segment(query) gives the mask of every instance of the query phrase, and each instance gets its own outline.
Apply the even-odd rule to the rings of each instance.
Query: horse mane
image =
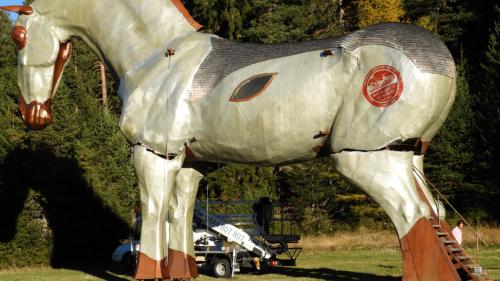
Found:
[[[180,0],[170,0],[171,2],[176,8],[183,16],[190,25],[196,30],[198,30],[204,26],[200,24],[192,17],[192,16],[189,11],[188,11]],[[61,4],[56,1],[52,1],[48,0],[44,1],[42,0],[38,0],[33,3],[36,7],[36,8],[39,12],[46,13],[57,9],[57,4]],[[167,0],[162,0],[165,1]]]
[[[203,27],[201,24],[200,24],[195,20],[193,18],[189,12],[185,7],[180,0],[171,0],[174,5],[178,10],[178,11],[182,13],[182,14],[190,25],[197,30],[198,30]]]

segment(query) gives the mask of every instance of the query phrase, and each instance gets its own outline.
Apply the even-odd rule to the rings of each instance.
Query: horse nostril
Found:
[[[23,121],[24,121],[25,125],[31,129],[38,130],[44,129],[46,127],[52,122],[51,103],[50,99],[43,103],[37,102],[38,101],[33,101],[28,105],[20,94],[19,101],[19,107]]]

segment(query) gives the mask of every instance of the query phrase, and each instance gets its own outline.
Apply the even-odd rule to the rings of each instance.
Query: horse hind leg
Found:
[[[403,281],[457,281],[461,280],[447,253],[443,244],[437,235],[431,219],[433,211],[419,190],[413,172],[413,152],[402,152],[386,150],[370,152],[345,151],[331,156],[334,160],[338,171],[363,190],[383,208],[395,225],[400,242],[403,259]]]
[[[424,155],[413,155],[413,164],[414,174],[416,182],[417,188],[420,194],[420,197],[424,199],[428,204],[431,210],[431,217],[437,221],[442,221],[444,224],[445,222],[446,213],[444,205],[443,206],[442,202],[436,200],[427,186],[425,177],[423,171],[423,162]]]

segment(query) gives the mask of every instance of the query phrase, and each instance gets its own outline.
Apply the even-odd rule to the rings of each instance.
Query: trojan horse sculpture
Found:
[[[424,183],[414,177],[414,165],[422,171],[423,155],[429,142],[443,123],[453,103],[455,94],[455,66],[449,51],[434,35],[416,26],[401,24],[381,24],[339,38],[291,44],[262,45],[234,43],[213,35],[196,32],[200,27],[178,0],[135,1],[131,0],[37,0],[30,6],[2,7],[21,14],[11,36],[18,46],[19,104],[23,120],[31,128],[42,129],[51,122],[50,104],[71,50],[71,39],[78,36],[90,46],[120,81],[119,93],[123,104],[120,128],[134,149],[133,157],[141,194],[143,221],[140,252],[135,279],[174,278],[189,279],[197,276],[193,250],[191,223],[194,200],[201,174],[189,165],[195,161],[234,162],[258,165],[278,165],[309,160],[322,155],[333,157],[338,171],[366,192],[382,206],[394,223],[401,243],[404,280],[460,280],[455,268],[435,233],[432,221],[440,213]]]

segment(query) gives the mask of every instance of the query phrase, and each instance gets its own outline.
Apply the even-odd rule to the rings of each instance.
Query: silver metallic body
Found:
[[[382,44],[383,40],[375,41],[364,31],[331,42],[332,56],[322,57],[322,49],[262,61],[239,68],[228,74],[211,89],[206,87],[204,92],[192,85],[200,66],[212,51],[214,36],[197,33],[169,1],[156,0],[145,3],[137,1],[57,1],[39,0],[34,3],[35,14],[28,17],[21,16],[17,24],[28,26],[31,41],[33,32],[50,32],[51,36],[40,37],[41,42],[28,42],[28,48],[20,53],[20,64],[30,67],[48,57],[52,60],[57,52],[55,41],[67,41],[73,36],[81,37],[97,52],[120,79],[119,94],[124,104],[120,126],[130,143],[143,145],[159,154],[175,153],[187,142],[199,161],[213,161],[236,162],[271,165],[308,160],[317,156],[313,148],[325,143],[327,137],[313,138],[320,132],[331,132],[330,142],[332,153],[346,149],[373,150],[382,148],[394,141],[417,137],[427,141],[431,139],[448,113],[454,97],[454,68],[423,65],[424,73],[417,65],[425,53],[413,51],[411,59],[387,37],[387,45],[363,45],[363,42]],[[374,106],[364,99],[362,93],[363,80],[369,71],[378,65],[391,65],[399,71],[404,82],[404,89],[398,102],[383,108]],[[246,102],[228,102],[234,90],[244,80],[262,73],[277,73],[276,77],[261,95]],[[26,101],[47,99],[46,91],[39,93],[30,89],[44,89],[50,77],[50,65],[46,71],[22,71],[20,75],[22,92],[30,95]],[[402,33],[415,29],[407,25],[391,24],[379,29]],[[38,44],[53,46],[40,54],[29,49]],[[166,59],[164,54],[167,48],[175,49],[175,55]],[[327,47],[329,41],[322,41],[320,46]],[[382,31],[373,30],[374,37]],[[224,66],[232,61],[220,61]],[[282,45],[277,45],[278,56]],[[37,12],[51,16],[39,16]],[[435,59],[428,53],[429,60]]]
[[[439,74],[423,73],[401,52],[390,47],[366,45],[352,53],[342,48],[334,48],[334,56],[320,57],[321,50],[258,63],[229,74],[205,98],[192,103],[192,121],[186,141],[195,136],[197,141],[189,145],[199,159],[262,164],[277,164],[312,159],[317,155],[313,148],[324,143],[327,137],[315,138],[318,132],[331,132],[331,148],[334,153],[347,149],[360,150],[374,150],[382,148],[395,141],[421,137],[424,141],[432,138],[436,131],[432,127],[442,115],[446,115],[453,99],[451,92],[454,83],[453,78]],[[362,93],[363,80],[370,69],[387,63],[399,70],[404,80],[404,90],[399,100],[389,107],[381,108],[372,105],[365,100]],[[259,73],[279,73],[264,93],[249,101],[240,103],[228,102],[230,95],[240,82]]]
[[[430,210],[418,196],[413,173],[413,152],[379,151],[393,142],[414,138],[427,142],[435,135],[450,110],[455,94],[455,70],[451,56],[442,43],[428,32],[410,25],[385,24],[359,31],[341,38],[294,45],[241,45],[222,40],[213,35],[198,33],[173,3],[167,0],[136,1],[132,0],[37,0],[33,3],[34,13],[29,16],[20,16],[16,24],[27,28],[27,47],[19,52],[19,86],[26,102],[44,102],[51,98],[52,73],[60,42],[65,42],[74,37],[82,38],[98,55],[120,80],[119,94],[123,103],[120,129],[134,147],[134,163],[138,177],[143,211],[141,252],[158,262],[166,257],[170,248],[192,255],[191,229],[187,224],[193,212],[194,196],[200,176],[196,171],[182,171],[186,144],[199,161],[237,162],[261,165],[275,165],[308,160],[317,157],[319,147],[333,153],[337,169],[376,200],[387,212],[396,226],[399,237],[404,237],[419,218],[430,216]],[[399,72],[399,96],[388,105],[377,106],[369,102],[364,92],[371,73],[381,67]],[[264,73],[275,73],[275,78],[260,94],[246,101],[234,102],[228,100],[243,81]],[[176,50],[174,56],[164,57],[168,48]],[[178,156],[169,160],[170,153]]]

